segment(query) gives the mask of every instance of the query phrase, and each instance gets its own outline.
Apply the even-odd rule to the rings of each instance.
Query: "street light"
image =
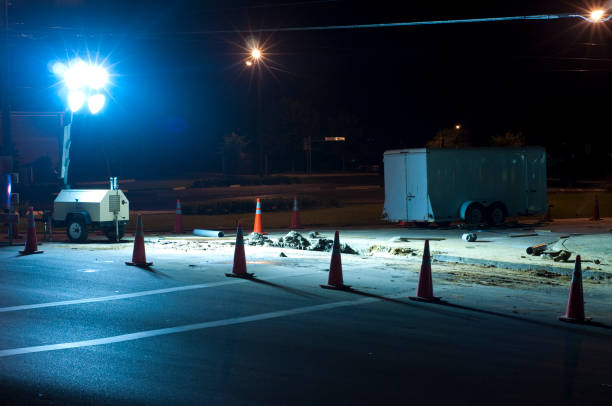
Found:
[[[602,19],[604,14],[604,10],[602,9],[598,9],[591,12],[590,18],[592,22],[600,22]]]
[[[60,177],[63,181],[65,190],[71,187],[68,184],[68,169],[70,161],[69,156],[71,141],[71,127],[74,117],[74,113],[79,112],[86,103],[90,113],[95,115],[101,111],[105,105],[106,99],[104,92],[106,86],[109,82],[109,74],[106,68],[100,64],[92,63],[87,63],[79,58],[75,58],[67,63],[57,62],[52,66],[51,70],[59,79],[64,86],[67,93],[67,104],[70,111],[70,118],[64,126],[63,141],[62,146],[60,166]]]

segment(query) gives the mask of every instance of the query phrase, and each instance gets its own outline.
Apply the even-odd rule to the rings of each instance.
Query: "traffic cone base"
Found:
[[[252,279],[256,276],[255,275],[254,273],[249,273],[245,272],[245,273],[238,274],[230,273],[225,273],[226,277],[230,277],[246,279]]]
[[[586,317],[583,319],[578,319],[572,318],[565,316],[559,316],[558,319],[565,322],[577,324],[588,324],[592,322],[592,320],[590,317]]]
[[[332,290],[350,291],[352,290],[351,286],[342,284],[340,285],[320,285],[321,288]]]
[[[154,264],[151,262],[144,262],[140,263],[130,262],[125,262],[126,265],[140,267],[144,268],[152,266]]]
[[[427,298],[412,296],[410,296],[409,299],[415,301],[425,302],[436,303],[444,303],[446,302],[440,298],[442,297],[431,297]]]
[[[19,251],[19,252],[22,257],[24,255],[39,254],[43,253],[44,251],[39,250],[30,252],[28,251],[23,250]]]

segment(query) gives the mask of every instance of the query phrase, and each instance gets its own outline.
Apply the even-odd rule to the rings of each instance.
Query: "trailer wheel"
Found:
[[[465,223],[472,225],[478,225],[482,223],[484,218],[484,209],[482,205],[478,204],[472,204],[467,208],[465,215]]]
[[[500,225],[504,223],[506,217],[504,207],[502,204],[498,203],[490,206],[487,210],[486,221],[488,225],[496,226]]]
[[[85,223],[84,219],[79,216],[71,217],[67,224],[67,234],[70,241],[76,243],[84,243],[87,239],[88,233],[88,229]]]
[[[114,225],[113,227],[108,227],[104,229],[104,233],[107,238],[112,242],[116,241],[115,234],[116,234]],[[125,225],[120,225],[119,228],[119,241],[124,236],[125,232]]]

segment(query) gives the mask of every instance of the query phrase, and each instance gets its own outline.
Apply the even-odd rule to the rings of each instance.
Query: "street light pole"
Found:
[[[9,44],[8,7],[9,3],[8,0],[4,0],[2,6],[3,40],[3,51],[2,76],[2,142],[3,154],[12,156],[11,110],[10,93],[10,55]],[[10,165],[9,171],[13,170],[11,162]]]

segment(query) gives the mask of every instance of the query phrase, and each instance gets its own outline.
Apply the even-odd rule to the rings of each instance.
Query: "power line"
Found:
[[[514,16],[506,17],[494,17],[482,18],[460,19],[421,21],[387,23],[363,24],[341,25],[311,26],[299,27],[285,27],[273,28],[226,30],[194,31],[190,32],[179,32],[175,34],[240,33],[288,32],[295,31],[316,31],[331,30],[354,29],[381,28],[387,28],[428,25],[455,24],[478,23],[508,21],[543,20],[555,20],[569,18],[580,18],[587,21],[592,21],[587,17],[577,14],[544,14],[542,15]],[[605,19],[599,20],[602,22],[608,21],[612,16],[612,14]]]
[[[168,32],[147,33],[143,32],[139,33],[134,33],[134,35],[178,35],[195,35],[218,34],[247,34],[271,32],[323,31],[330,30],[366,29],[379,28],[391,28],[417,26],[480,23],[495,22],[518,21],[555,20],[573,18],[579,18],[591,22],[595,22],[585,15],[564,13],[566,14],[549,14],[503,17],[496,17],[461,19],[418,21],[387,23],[361,24],[341,25],[312,26],[294,27],[283,27],[252,29],[212,30],[198,31]],[[67,31],[77,31],[76,29],[68,27],[46,27],[50,30]],[[84,34],[82,32],[78,35],[113,35],[113,33]],[[598,22],[606,22],[612,18],[611,14],[604,19],[598,20]]]

